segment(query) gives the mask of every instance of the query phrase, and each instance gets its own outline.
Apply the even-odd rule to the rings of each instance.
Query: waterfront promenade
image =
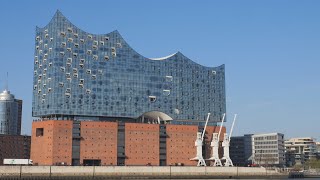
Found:
[[[70,179],[173,179],[207,179],[217,178],[221,179],[225,178],[230,179],[241,178],[239,179],[270,178],[288,178],[288,173],[275,170],[270,170],[265,168],[259,167],[204,167],[182,166],[0,166],[0,179],[13,179],[11,178],[20,179],[59,179],[63,178]]]

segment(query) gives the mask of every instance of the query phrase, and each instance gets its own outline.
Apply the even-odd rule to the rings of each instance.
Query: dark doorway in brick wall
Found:
[[[101,164],[101,160],[99,159],[84,159],[83,161],[83,165],[86,166],[100,166]]]

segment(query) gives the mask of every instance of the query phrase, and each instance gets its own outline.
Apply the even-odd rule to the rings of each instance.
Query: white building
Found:
[[[297,164],[302,164],[308,160],[316,157],[317,148],[316,143],[314,139],[310,137],[302,137],[298,138],[292,138],[286,141],[285,142],[286,153],[291,155],[292,157],[293,155],[292,162],[293,160],[292,165]]]
[[[285,154],[284,139],[284,135],[280,133],[269,133],[267,134],[256,134],[252,135],[252,158],[253,164],[255,164],[265,166],[281,166],[285,165]]]
[[[320,153],[320,142],[316,142],[316,149],[317,153]]]

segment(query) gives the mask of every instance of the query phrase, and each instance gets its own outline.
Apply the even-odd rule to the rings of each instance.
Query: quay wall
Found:
[[[43,179],[55,177],[67,177],[96,178],[110,179],[125,178],[142,178],[155,179],[159,178],[164,179],[168,179],[172,178],[179,179],[206,178],[271,178],[288,177],[288,173],[275,170],[269,170],[265,168],[257,167],[209,167],[211,166],[203,167],[179,166],[0,166],[0,179],[11,177],[22,177],[20,178],[40,177]]]

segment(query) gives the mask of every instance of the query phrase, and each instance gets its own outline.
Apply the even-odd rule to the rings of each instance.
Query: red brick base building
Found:
[[[46,120],[42,121],[34,121],[32,125],[31,154],[31,158],[35,164],[42,165],[138,165],[152,165],[156,166],[171,165],[183,165],[187,166],[196,165],[197,161],[189,161],[196,156],[196,149],[194,145],[196,138],[197,132],[204,128],[193,125],[181,125],[165,124],[167,125],[136,123],[101,122],[93,121],[80,121],[58,120]],[[208,126],[206,130],[204,142],[204,159],[210,158],[211,152],[210,144],[213,132],[218,132],[220,127]],[[219,140],[222,141],[222,134],[226,132],[224,126]]]

